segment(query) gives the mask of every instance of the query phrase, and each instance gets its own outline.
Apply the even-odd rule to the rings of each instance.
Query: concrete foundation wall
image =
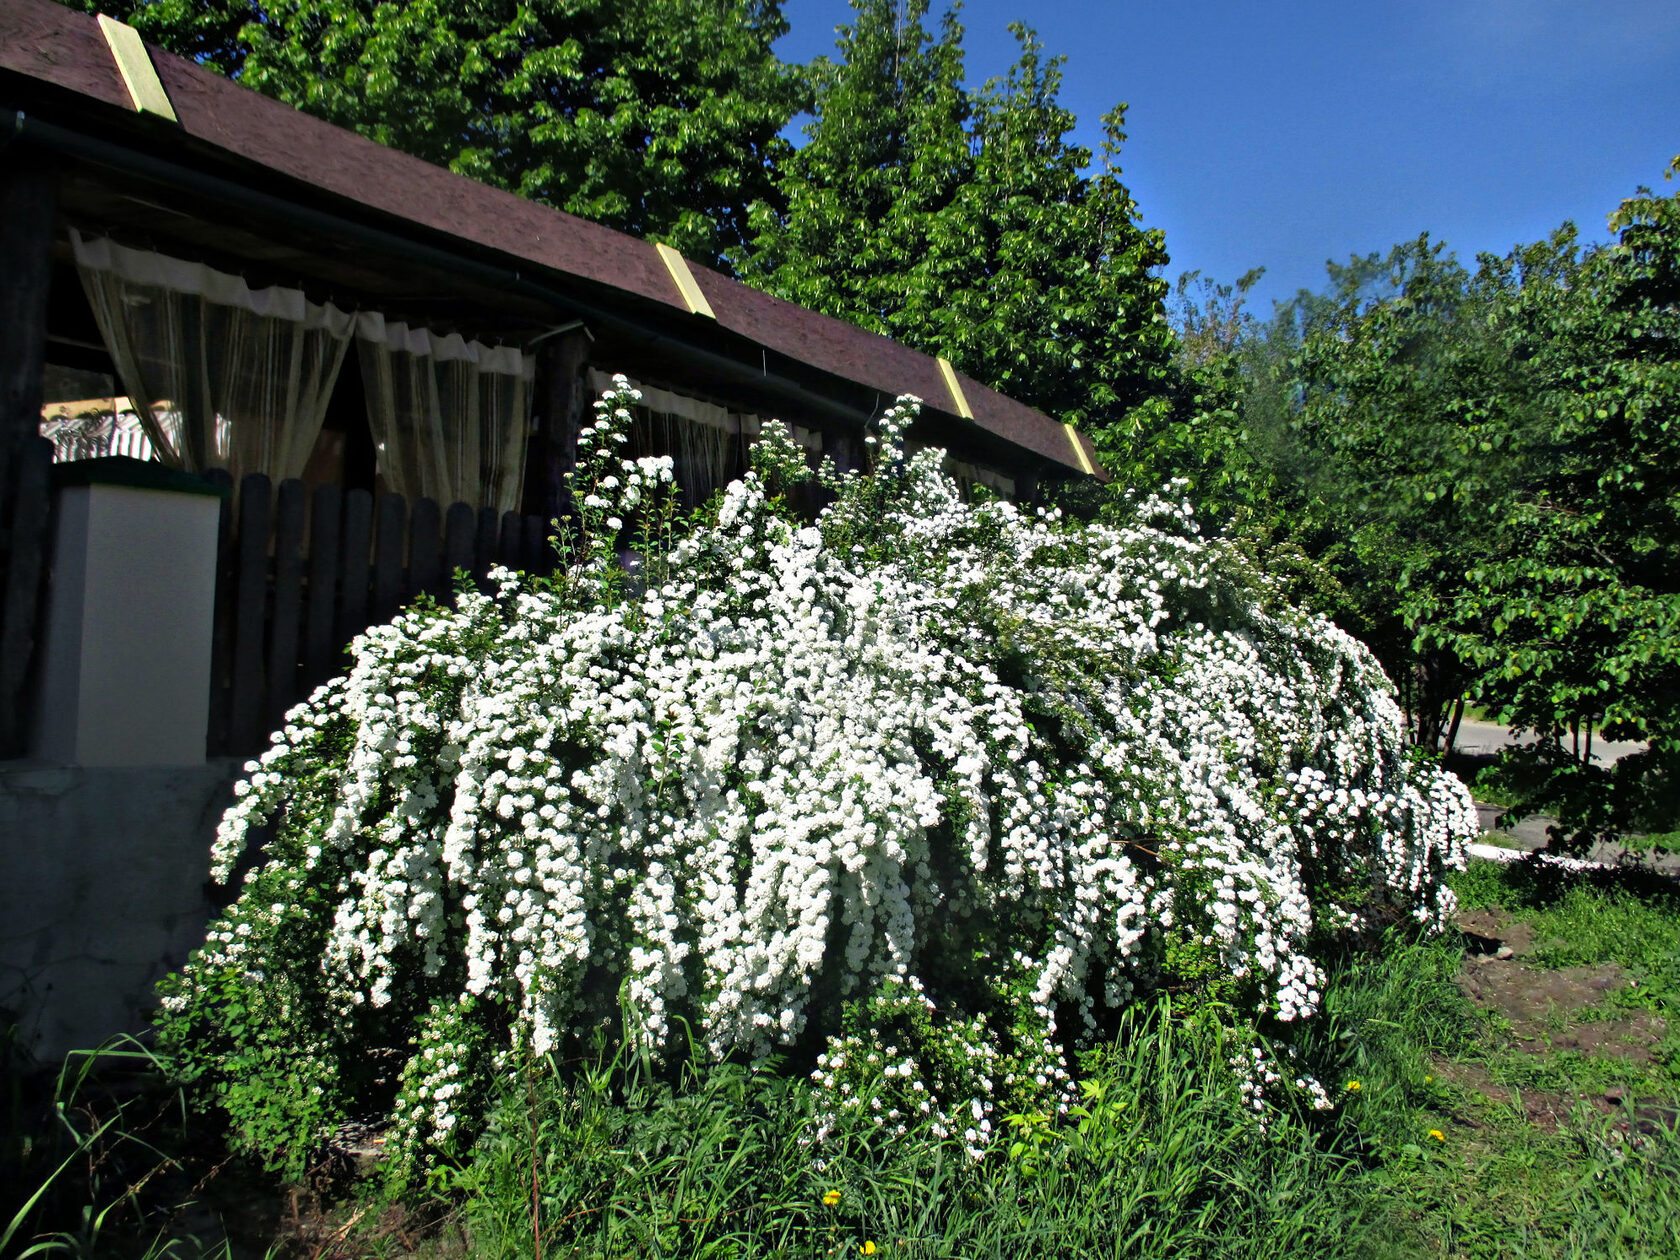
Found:
[[[154,1003],[152,987],[202,942],[209,909],[205,896],[211,843],[242,763],[229,759],[188,767],[69,767],[0,762],[0,1006],[17,1016],[23,1046],[42,1061],[96,1044],[112,1034],[144,1030]]]

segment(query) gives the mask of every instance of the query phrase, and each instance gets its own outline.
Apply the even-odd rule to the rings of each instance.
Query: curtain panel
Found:
[[[241,277],[154,252],[127,248],[105,238],[85,239],[72,229],[71,242],[80,278],[119,377],[154,453],[166,465],[195,472],[223,466],[236,478],[258,471],[277,481],[300,476],[316,443],[353,329],[354,317],[330,304],[312,304],[300,290],[278,287],[253,290]]]
[[[676,480],[688,507],[702,504],[733,476],[744,447],[761,432],[762,419],[756,414],[732,412],[717,404],[631,380],[630,385],[641,393],[637,423],[649,448],[672,455]],[[789,425],[793,439],[819,458],[823,442],[819,431]],[[587,372],[588,388],[598,397],[613,387],[612,375],[592,367]]]
[[[512,347],[495,347],[386,319],[378,313],[363,313],[355,320],[358,351],[380,473],[389,489],[410,499],[427,497],[444,506],[460,501],[505,512],[519,508],[530,425],[534,357]]]

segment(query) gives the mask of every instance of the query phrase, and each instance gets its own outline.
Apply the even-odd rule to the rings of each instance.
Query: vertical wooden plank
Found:
[[[410,598],[426,592],[441,599],[447,594],[447,584],[442,581],[440,545],[441,512],[436,502],[428,498],[420,498],[415,502],[410,522],[410,554],[408,592]]]
[[[512,510],[502,514],[497,552],[497,564],[518,571],[523,567],[521,561],[523,529],[520,515]]]
[[[388,494],[380,499],[377,507],[378,527],[373,578],[372,617],[370,624],[384,623],[395,617],[401,602],[404,537],[408,506],[402,495]]]
[[[344,645],[368,626],[368,603],[373,501],[370,493],[357,488],[346,495],[344,508],[341,592],[336,638],[339,645]]]
[[[232,474],[218,467],[203,474],[206,481],[229,491],[220,500],[216,565],[209,704],[206,756],[221,757],[230,753],[230,693],[236,571],[236,538]]]
[[[552,570],[548,560],[553,551],[548,545],[546,523],[542,517],[537,515],[527,515],[522,518],[522,541],[521,568],[532,575],[545,576]]]
[[[308,499],[307,489],[301,480],[287,479],[280,484],[275,515],[274,574],[266,673],[265,724],[272,730],[277,729],[286,710],[299,698],[298,662],[302,607],[302,587],[304,566],[303,545]]]
[[[458,502],[449,507],[446,518],[443,565],[444,571],[443,579],[452,598],[458,573],[463,570],[470,572],[473,567],[474,541],[477,525],[477,517],[470,505]]]
[[[495,507],[487,506],[478,510],[472,570],[475,579],[484,587],[487,573],[494,563],[495,552],[499,539],[499,520]]]
[[[259,750],[267,733],[264,721],[263,652],[269,573],[270,479],[262,474],[249,474],[241,480],[237,509],[238,525],[233,642],[230,687],[230,751],[237,755],[249,755]]]
[[[50,253],[56,205],[53,175],[46,159],[13,145],[0,162],[0,332],[0,525],[14,518],[13,495],[22,493],[20,482],[26,459],[33,470],[35,456],[24,454],[30,438],[38,434],[42,399],[43,369],[51,267]]]
[[[838,474],[842,475],[854,466],[852,454],[852,443],[850,434],[839,427],[838,422],[830,420],[821,431],[822,448],[820,458],[832,461]],[[814,484],[812,497],[816,512],[834,501],[834,493]]]
[[[0,594],[0,688],[0,758],[25,756],[30,733],[29,692],[45,593],[46,556],[51,515],[50,473],[53,451],[52,442],[38,436],[20,444],[8,471],[13,475],[13,493],[7,497],[12,510],[9,525],[8,561]]]
[[[591,338],[582,328],[550,338],[539,347],[533,384],[534,418],[537,439],[527,463],[523,509],[551,521],[565,511],[565,474],[575,469],[581,381]]]
[[[832,460],[838,473],[842,474],[857,466],[853,453],[854,448],[852,436],[846,431],[840,428],[837,421],[829,421],[821,431],[822,443],[822,456]]]
[[[305,689],[312,689],[330,676],[336,660],[333,617],[337,596],[341,543],[340,526],[344,492],[335,486],[322,485],[314,491],[309,538],[308,594],[305,621],[303,660]]]

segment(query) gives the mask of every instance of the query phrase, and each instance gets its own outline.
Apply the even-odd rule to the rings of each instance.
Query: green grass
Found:
[[[534,1255],[539,1224],[544,1256],[794,1257],[859,1254],[868,1243],[892,1257],[1331,1257],[1373,1255],[1376,1205],[1356,1190],[1363,1166],[1349,1154],[1330,1151],[1310,1116],[1284,1112],[1263,1131],[1245,1108],[1224,1065],[1231,1049],[1217,1024],[1156,1016],[1123,1029],[1124,1048],[1097,1057],[1100,1097],[1082,1129],[1022,1118],[1017,1153],[973,1162],[954,1144],[920,1131],[889,1141],[869,1127],[844,1128],[818,1151],[804,1144],[810,1098],[801,1085],[739,1069],[713,1069],[672,1090],[632,1071],[617,1088],[547,1078],[532,1095],[512,1092],[479,1158],[456,1182],[474,1255],[511,1258]]]
[[[1589,1008],[1576,1017],[1592,1020],[1633,1009],[1646,1010],[1666,1020],[1669,1027],[1659,1058],[1680,1074],[1680,885],[1633,869],[1568,873],[1526,862],[1507,865],[1474,861],[1468,870],[1453,877],[1453,888],[1466,908],[1500,907],[1531,928],[1535,947],[1526,962],[1545,969],[1613,963],[1626,971],[1628,983],[1608,993],[1603,1004]]]
[[[0,1254],[38,1242],[38,1254],[120,1256],[277,1254],[385,1257],[805,1258],[874,1254],[887,1258],[1096,1257],[1556,1260],[1680,1258],[1680,1081],[1673,1070],[1680,1003],[1680,899],[1670,887],[1630,873],[1572,875],[1528,864],[1475,863],[1453,882],[1466,907],[1500,907],[1533,934],[1533,952],[1500,967],[1619,967],[1631,981],[1579,1011],[1554,1010],[1540,1019],[1541,1039],[1520,1042],[1497,1013],[1474,1009],[1455,982],[1464,960],[1457,939],[1391,939],[1378,954],[1341,960],[1325,990],[1325,1010],[1299,1045],[1339,1102],[1329,1114],[1288,1103],[1257,1124],[1225,1066],[1235,1046],[1210,1011],[1193,1017],[1164,1003],[1130,1013],[1114,1042],[1084,1064],[1093,1088],[1085,1118],[1021,1117],[994,1153],[978,1163],[924,1130],[891,1140],[863,1123],[841,1128],[821,1148],[810,1145],[812,1098],[803,1080],[726,1065],[665,1080],[633,1056],[530,1072],[512,1083],[474,1155],[430,1187],[428,1201],[394,1216],[367,1182],[288,1239],[272,1234],[282,1191],[269,1187],[269,1237],[200,1249],[177,1211],[213,1160],[176,1152],[183,1117],[163,1115],[131,1073],[113,1089],[76,1076],[47,1111],[71,1120],[32,1146],[11,1146],[12,1170],[49,1179]],[[1666,1019],[1670,1033],[1656,1064],[1547,1047],[1545,1038],[1630,1017]],[[150,1189],[128,1187],[154,1167]]]
[[[146,1260],[232,1260],[225,1240],[207,1244],[181,1226],[189,1195],[183,1197],[189,1163],[181,1095],[163,1083],[155,1056],[135,1039],[121,1036],[91,1051],[72,1053],[55,1075],[30,1071],[15,1051],[15,1039],[8,1030],[0,1062],[8,1102],[6,1141],[0,1152],[0,1257],[134,1257]]]
[[[1426,949],[1399,956],[1397,970],[1386,979],[1357,974],[1338,997],[1362,1015],[1366,1030],[1387,1030],[1363,1044],[1367,1082],[1349,1117],[1375,1157],[1359,1189],[1386,1202],[1386,1255],[1501,1260],[1510,1257],[1673,1257],[1680,1252],[1680,1140],[1672,1122],[1630,1142],[1617,1123],[1632,1129],[1639,1122],[1629,1101],[1622,1115],[1600,1116],[1581,1106],[1571,1108],[1561,1129],[1533,1122],[1524,1103],[1531,1091],[1570,1091],[1586,1087],[1603,1064],[1587,1065],[1584,1056],[1502,1055],[1487,1048],[1483,1021],[1473,1017],[1455,991],[1436,990],[1437,1015],[1423,1020],[1413,999],[1443,968]]]
[[[1508,1026],[1484,1013],[1470,1018],[1456,1043],[1437,1036],[1428,1053],[1435,1079],[1425,1091],[1389,1095],[1385,1114],[1360,1121],[1366,1131],[1403,1128],[1406,1122],[1438,1130],[1446,1140],[1399,1148],[1370,1173],[1392,1196],[1395,1236],[1406,1240],[1396,1254],[1482,1258],[1672,1257],[1680,1255],[1680,1141],[1671,1110],[1680,1094],[1672,1074],[1611,1057],[1508,1045]],[[1536,948],[1522,963],[1538,969],[1615,963],[1637,979],[1640,987],[1614,991],[1604,1005],[1582,1012],[1557,1012],[1545,1022],[1560,1033],[1577,1023],[1622,1015],[1632,1005],[1672,1016],[1676,1009],[1675,949],[1680,946],[1680,901],[1670,887],[1634,873],[1567,874],[1526,863],[1509,865],[1477,862],[1452,881],[1466,907],[1500,907],[1532,930]],[[1586,1103],[1613,1087],[1625,1097],[1619,1109],[1604,1115]],[[1562,1113],[1560,1125],[1533,1118],[1529,1110],[1540,1100]],[[1413,1053],[1424,1046],[1414,1027],[1398,1040]],[[1436,1000],[1464,1009],[1462,999],[1441,989]],[[1357,989],[1369,996],[1381,992],[1368,982]]]
[[[537,1149],[544,1256],[854,1256],[869,1241],[880,1255],[905,1257],[1112,1256],[1582,1258],[1675,1256],[1680,1250],[1680,1133],[1636,1113],[1633,1091],[1621,1115],[1567,1107],[1561,1127],[1532,1121],[1525,1103],[1538,1093],[1573,1094],[1629,1080],[1613,1059],[1501,1050],[1495,1025],[1467,1003],[1453,980],[1463,958],[1454,941],[1393,942],[1380,957],[1346,962],[1336,974],[1308,1050],[1342,1101],[1333,1117],[1285,1108],[1263,1132],[1241,1106],[1221,1065],[1228,1049],[1212,1023],[1140,1017],[1097,1067],[1109,1113],[1096,1141],[1042,1135],[1016,1156],[975,1163],[924,1134],[886,1143],[864,1129],[847,1132],[817,1160],[800,1143],[804,1098],[799,1086],[736,1071],[706,1073],[675,1092],[647,1081],[612,1096],[550,1081],[537,1103],[512,1095],[496,1135],[460,1184],[473,1254],[506,1257],[533,1255],[531,1151]],[[1611,898],[1628,922],[1576,942],[1579,958],[1609,951],[1649,961],[1671,912]],[[1567,935],[1593,907],[1577,888],[1535,914]],[[1465,882],[1506,889],[1498,873],[1474,872]],[[823,1191],[838,1190],[840,1203],[824,1208]]]

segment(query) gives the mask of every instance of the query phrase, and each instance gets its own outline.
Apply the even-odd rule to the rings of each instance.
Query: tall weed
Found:
[[[205,1244],[180,1227],[186,1167],[178,1154],[187,1119],[181,1094],[165,1086],[153,1051],[131,1037],[117,1037],[92,1050],[70,1053],[56,1073],[37,1068],[20,1055],[9,1055],[4,1068],[9,1128],[0,1169],[0,1258],[133,1256],[145,1260],[205,1260],[229,1255],[225,1240]]]
[[[1126,1020],[1114,1045],[1089,1058],[1085,1104],[1063,1117],[1016,1115],[991,1155],[974,1162],[956,1141],[939,1141],[923,1126],[890,1141],[866,1117],[844,1122],[819,1149],[807,1144],[813,1102],[805,1083],[733,1065],[690,1071],[677,1082],[662,1081],[644,1063],[623,1054],[567,1076],[545,1066],[508,1090],[471,1162],[453,1178],[479,1256],[767,1257],[878,1253],[895,1257],[1239,1257],[1355,1256],[1371,1252],[1374,1205],[1358,1191],[1358,1162],[1326,1150],[1316,1117],[1274,1112],[1265,1125],[1244,1103],[1227,1062],[1238,1046],[1212,1018],[1182,1019],[1164,1005]]]

